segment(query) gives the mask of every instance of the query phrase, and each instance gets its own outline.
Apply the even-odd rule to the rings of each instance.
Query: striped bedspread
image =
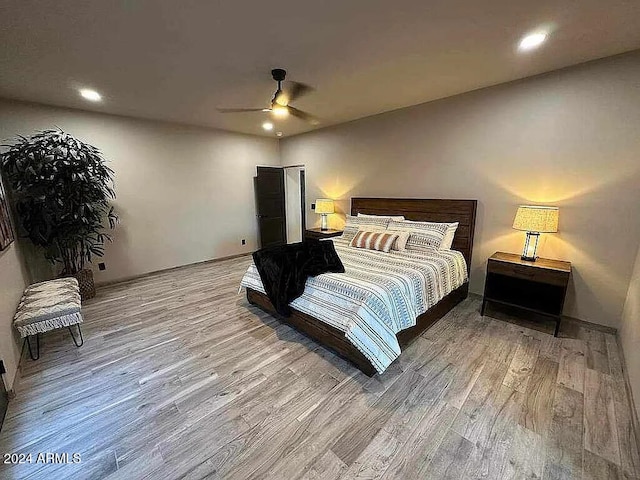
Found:
[[[401,353],[396,334],[402,330],[414,326],[417,318],[449,293],[466,282],[468,277],[465,260],[461,253],[453,250],[392,251],[388,253],[350,247],[347,241],[337,237],[334,241],[337,252],[345,267],[345,273],[330,273],[308,278],[303,295],[289,304],[292,308],[312,316],[344,332],[347,339],[355,345],[371,362],[378,372],[382,373]],[[241,286],[265,293],[256,267],[252,263],[241,281]]]

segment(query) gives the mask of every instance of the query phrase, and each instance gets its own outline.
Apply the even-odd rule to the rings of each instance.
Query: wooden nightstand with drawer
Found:
[[[497,252],[489,258],[487,266],[487,273],[481,314],[484,315],[485,307],[487,302],[493,302],[514,307],[552,317],[556,320],[554,336],[558,334],[567,288],[571,272],[571,266],[569,262],[539,258],[535,262],[522,260],[520,255],[501,252]]]

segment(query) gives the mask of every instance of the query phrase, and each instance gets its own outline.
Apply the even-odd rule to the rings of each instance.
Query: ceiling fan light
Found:
[[[279,117],[285,117],[289,115],[289,111],[287,107],[282,105],[276,104],[272,107],[272,109],[271,110],[274,116]]]

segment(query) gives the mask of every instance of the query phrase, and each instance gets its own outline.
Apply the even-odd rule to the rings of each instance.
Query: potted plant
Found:
[[[26,235],[37,246],[42,248],[46,259],[62,266],[60,276],[75,276],[79,281],[82,299],[90,298],[96,294],[92,271],[85,266],[95,257],[104,255],[104,243],[111,240],[103,223],[108,222],[109,228],[114,228],[118,219],[109,201],[115,198],[112,173],[98,149],[79,140],[59,129],[42,131],[29,138],[19,136],[13,145],[3,145],[10,148],[0,155],[1,164],[13,194],[13,198],[20,223]]]

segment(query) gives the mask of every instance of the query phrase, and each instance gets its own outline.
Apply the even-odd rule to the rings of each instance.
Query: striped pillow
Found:
[[[452,246],[453,241],[455,237],[455,233],[459,225],[459,221],[454,223],[450,223],[446,224],[447,226],[447,231],[440,247],[441,250],[450,250]]]
[[[398,234],[398,238],[397,239],[392,246],[392,250],[401,251],[405,251],[408,240],[410,236],[410,232],[406,231],[398,231],[386,229],[386,233]]]
[[[406,245],[410,235],[410,231],[404,231],[392,230],[376,225],[365,225],[359,227],[358,231],[379,232],[389,233],[398,235],[398,237],[392,246],[391,250],[402,251],[406,251]]]
[[[398,234],[379,231],[371,231],[361,230],[356,233],[349,246],[359,248],[363,248],[380,251],[387,253],[390,251],[394,243],[398,238]]]
[[[448,229],[447,224],[442,223],[406,221],[401,222],[391,221],[388,226],[388,230],[405,231],[410,233],[406,246],[407,250],[419,250],[435,248],[439,249],[443,241]]]
[[[374,230],[377,229],[385,230],[389,222],[389,218],[379,218],[359,217],[348,215],[346,217],[346,223],[342,237],[344,240],[351,241],[360,229]]]
[[[392,220],[397,221],[404,221],[405,217],[400,215],[396,216],[392,215],[371,215],[367,214],[357,213],[357,217],[362,218],[384,219]]]

